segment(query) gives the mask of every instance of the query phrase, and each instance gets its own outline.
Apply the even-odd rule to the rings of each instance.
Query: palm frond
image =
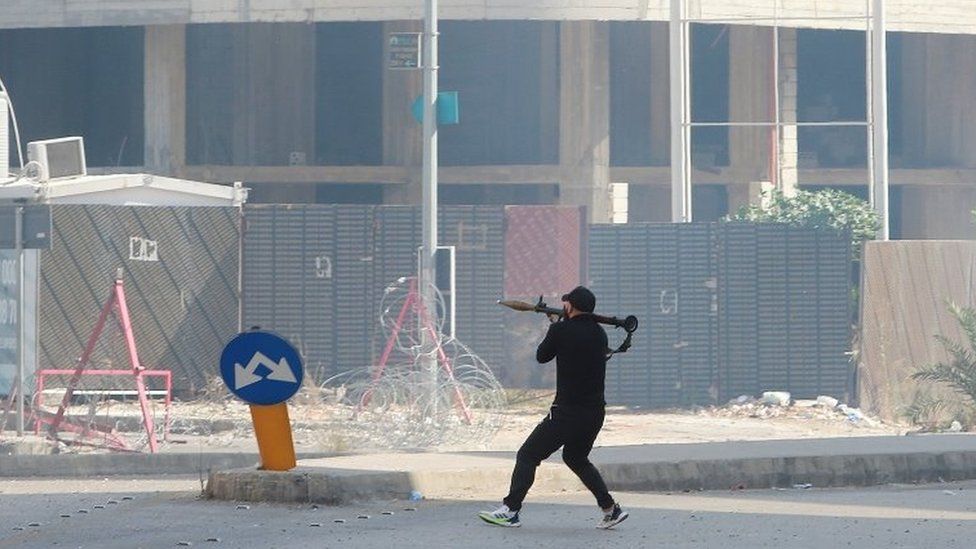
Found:
[[[976,405],[976,310],[968,307],[962,307],[950,302],[948,306],[949,311],[958,322],[967,340],[964,344],[940,334],[934,337],[942,345],[948,357],[947,361],[920,366],[911,377],[916,380],[945,384],[958,393],[967,397],[972,403]],[[925,404],[924,398],[920,405]]]
[[[923,393],[917,395],[911,404],[904,410],[903,415],[914,425],[934,423],[936,417],[948,407],[949,403],[943,398],[934,397],[927,393]]]
[[[961,307],[954,303],[949,302],[949,311],[958,321],[968,341],[970,351],[976,352],[976,310],[968,307]]]

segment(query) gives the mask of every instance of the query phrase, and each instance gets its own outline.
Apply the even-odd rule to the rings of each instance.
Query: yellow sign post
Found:
[[[253,425],[261,460],[261,469],[276,471],[286,471],[295,467],[297,462],[286,402],[272,405],[251,405],[250,409]]]

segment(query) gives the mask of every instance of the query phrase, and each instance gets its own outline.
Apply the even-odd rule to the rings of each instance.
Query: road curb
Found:
[[[205,474],[211,471],[255,466],[261,461],[258,453],[208,453],[143,454],[139,453],[89,454],[9,455],[0,456],[0,478],[22,478],[33,477],[66,478],[98,476],[143,475]],[[300,459],[327,457],[334,454],[316,454],[299,454]]]
[[[710,460],[656,461],[597,465],[612,491],[678,491],[789,488],[798,485],[820,487],[865,486],[895,483],[921,483],[976,479],[976,451],[950,451],[929,453],[865,454]],[[462,494],[481,494],[490,498],[501,496],[508,484],[511,467],[495,467],[429,471],[360,471],[301,467],[289,472],[260,471],[252,468],[210,472],[205,493],[210,497],[223,500],[299,503],[347,504],[371,500],[404,499],[414,490],[432,499],[457,497]],[[535,486],[546,491],[581,490],[582,484],[564,465],[545,462],[539,469]]]
[[[814,487],[868,486],[895,483],[925,483],[958,480],[976,479],[976,452],[962,451],[922,453],[780,457],[776,458],[747,458],[727,460],[714,460],[617,464],[599,467],[611,489],[631,491],[675,491],[790,488],[799,485],[810,485]]]

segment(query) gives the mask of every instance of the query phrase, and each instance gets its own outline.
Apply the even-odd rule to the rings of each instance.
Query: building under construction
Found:
[[[422,131],[410,108],[423,89],[420,70],[390,70],[390,33],[422,30],[423,2],[398,0],[6,0],[0,11],[0,71],[16,110],[23,142],[68,135],[84,135],[90,173],[141,172],[225,183],[240,181],[252,189],[250,202],[420,204]],[[543,2],[441,0],[440,89],[459,92],[460,123],[440,127],[440,199],[443,204],[562,204],[587,206],[592,222],[609,220],[609,183],[629,183],[629,221],[670,221],[669,1],[661,0],[554,0]],[[868,117],[866,26],[871,3],[863,0],[689,0],[690,35],[691,119],[697,122],[759,122],[753,126],[695,126],[691,138],[694,220],[711,221],[755,200],[763,187],[841,188],[867,198],[869,141],[863,121]],[[887,0],[891,237],[896,238],[971,238],[976,235],[970,212],[976,201],[976,15],[969,0]]]

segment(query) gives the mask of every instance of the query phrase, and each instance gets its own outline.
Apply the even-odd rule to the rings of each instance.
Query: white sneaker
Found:
[[[629,514],[620,508],[619,504],[615,503],[613,507],[609,512],[605,512],[603,518],[597,526],[600,529],[610,529],[612,528],[629,517]]]
[[[503,505],[494,511],[482,511],[477,515],[484,521],[493,525],[505,527],[520,527],[519,511],[511,511],[507,505]]]

